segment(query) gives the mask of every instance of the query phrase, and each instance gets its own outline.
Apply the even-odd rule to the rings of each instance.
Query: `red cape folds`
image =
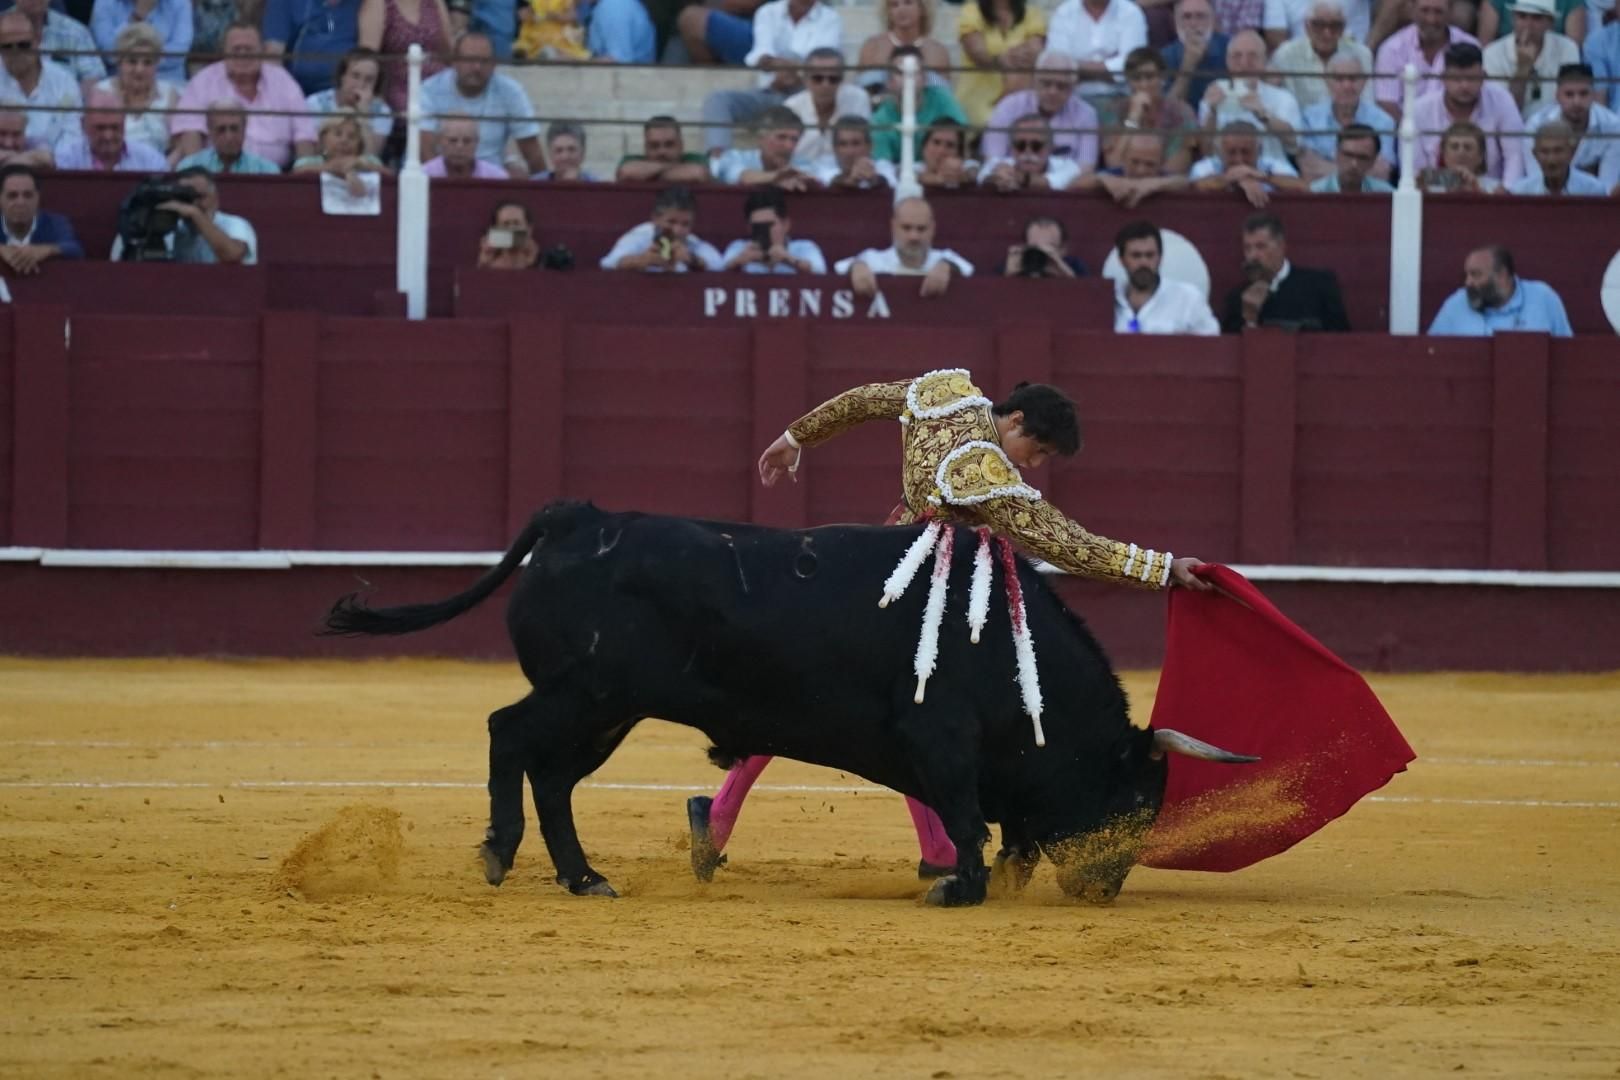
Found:
[[[1281,613],[1249,581],[1225,566],[1209,565],[1198,572],[1221,591],[1213,594],[1174,589],[1170,595],[1166,654],[1152,717],[1153,727],[1176,729],[1231,751],[1261,756],[1255,765],[1223,765],[1172,754],[1163,806],[1148,839],[1142,865],[1166,869],[1233,871],[1282,852],[1349,810],[1360,798],[1384,785],[1416,756],[1361,676]]]

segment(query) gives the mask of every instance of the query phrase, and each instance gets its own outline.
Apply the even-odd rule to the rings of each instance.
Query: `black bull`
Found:
[[[1026,881],[1042,853],[1054,861],[1062,887],[1073,895],[1106,900],[1118,892],[1163,799],[1167,749],[1225,760],[1245,760],[1175,733],[1132,728],[1124,691],[1097,642],[1027,562],[1018,563],[1044,700],[1047,746],[1036,748],[1015,678],[1016,662],[1000,567],[996,567],[989,618],[979,645],[970,643],[965,614],[976,536],[959,529],[936,667],[923,704],[914,703],[913,661],[928,585],[926,571],[885,611],[877,607],[884,580],[918,534],[919,527],[834,526],[794,531],[600,510],[588,504],[554,503],[534,517],[495,568],[465,592],[438,603],[371,610],[351,596],[335,605],[326,622],[331,633],[404,634],[442,623],[483,601],[533,553],[507,610],[508,630],[532,693],[489,716],[491,822],[482,850],[489,881],[498,884],[511,867],[523,832],[522,776],[528,774],[541,829],[559,881],[575,893],[613,895],[607,881],[588,865],[574,825],[571,797],[576,784],[603,764],[640,719],[652,716],[697,728],[713,740],[717,762],[755,753],[784,756],[849,772],[919,799],[937,811],[959,854],[954,872],[934,884],[929,900],[948,905],[982,902],[989,877],[982,857],[987,821],[1001,823],[1004,847],[997,867],[1015,887]]]

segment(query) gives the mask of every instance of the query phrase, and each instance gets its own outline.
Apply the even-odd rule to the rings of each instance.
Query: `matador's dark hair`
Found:
[[[1075,404],[1063,391],[1051,385],[1020,382],[1004,400],[994,405],[992,410],[995,415],[1005,416],[1015,412],[1023,412],[1022,430],[1024,434],[1050,447],[1059,455],[1070,456],[1078,452],[1082,444],[1082,435]]]

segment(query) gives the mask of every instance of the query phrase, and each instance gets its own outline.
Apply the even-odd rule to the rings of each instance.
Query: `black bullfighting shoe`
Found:
[[[716,850],[712,840],[709,826],[712,798],[705,796],[694,796],[687,799],[687,811],[691,836],[691,863],[694,874],[700,882],[711,882],[717,868],[726,864],[726,856]]]
[[[930,880],[939,878],[955,872],[955,866],[943,866],[930,863],[925,859],[920,859],[918,865],[917,873],[920,880]]]

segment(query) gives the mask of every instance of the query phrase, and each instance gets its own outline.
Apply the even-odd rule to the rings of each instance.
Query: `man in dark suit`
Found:
[[[1310,269],[1292,265],[1287,257],[1283,226],[1278,218],[1266,212],[1247,217],[1243,226],[1243,269],[1249,284],[1236,287],[1227,294],[1222,325],[1223,332],[1238,333],[1248,327],[1271,326],[1297,330],[1346,332],[1350,330],[1340,287],[1335,274],[1329,270]]]
[[[83,259],[83,251],[67,218],[62,215],[39,210],[40,196],[36,175],[29,166],[12,164],[0,169],[0,265],[11,272],[22,275],[38,274],[42,264],[52,258]]]

